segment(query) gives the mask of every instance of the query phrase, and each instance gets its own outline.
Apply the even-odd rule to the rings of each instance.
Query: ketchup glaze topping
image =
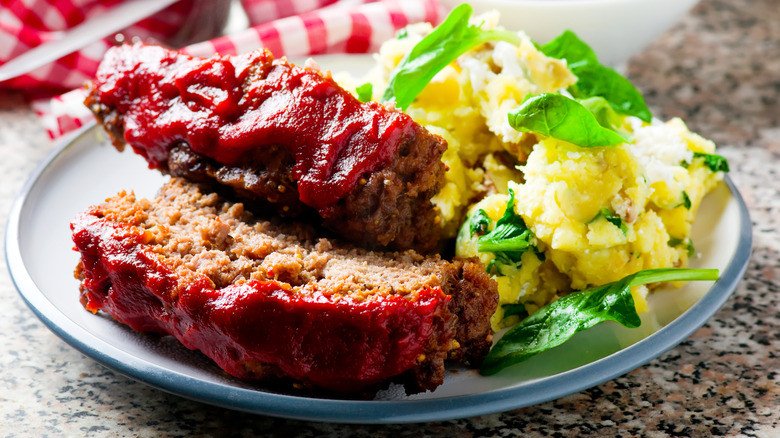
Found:
[[[169,150],[179,142],[186,142],[193,151],[227,165],[242,164],[251,159],[253,149],[269,147],[286,147],[294,158],[293,178],[297,181],[300,199],[303,203],[320,210],[336,202],[352,190],[362,176],[388,165],[404,141],[422,128],[408,116],[374,102],[363,103],[317,70],[290,65],[284,59],[276,61],[267,49],[236,56],[217,56],[201,59],[160,47],[138,44],[110,48],[101,64],[93,85],[98,92],[99,102],[122,113],[125,141],[138,153],[144,156],[152,168],[165,168]]]
[[[143,231],[127,224],[110,222],[101,217],[99,209],[94,207],[76,218],[71,224],[73,242],[81,257],[81,302],[89,312],[105,311],[118,321],[138,331],[147,331],[174,336],[187,348],[200,350],[233,376],[248,379],[262,377],[268,364],[277,367],[285,374],[307,384],[341,393],[354,393],[370,388],[417,366],[432,336],[441,344],[454,334],[442,325],[447,318],[450,298],[437,286],[418,291],[413,298],[396,295],[379,295],[369,300],[357,301],[347,296],[336,299],[320,292],[304,293],[297,291],[288,284],[273,280],[240,282],[219,289],[204,275],[183,282],[160,256],[147,247]]]

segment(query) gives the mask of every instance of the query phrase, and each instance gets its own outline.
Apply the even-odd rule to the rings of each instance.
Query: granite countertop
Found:
[[[6,269],[0,269],[0,296],[4,317],[0,319],[0,434],[7,436],[157,436],[261,435],[344,436],[518,436],[780,436],[780,189],[780,104],[780,8],[774,0],[704,0],[682,21],[629,64],[628,75],[645,94],[653,112],[663,119],[680,115],[693,130],[714,140],[731,165],[731,177],[748,204],[753,225],[754,246],[747,273],[730,299],[707,324],[675,348],[639,368],[596,387],[546,403],[503,413],[452,421],[410,425],[367,426],[312,423],[253,415],[201,404],[159,391],[109,370],[64,343],[38,320],[18,295]],[[19,96],[0,91],[0,225],[4,230],[11,203],[34,168],[53,147],[29,106]]]

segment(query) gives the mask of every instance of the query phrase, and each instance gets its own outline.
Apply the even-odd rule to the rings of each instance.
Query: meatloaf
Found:
[[[288,217],[316,211],[331,230],[360,246],[398,250],[413,249],[427,253],[436,248],[441,230],[439,215],[430,200],[442,187],[446,168],[440,159],[447,146],[443,139],[428,132],[404,113],[374,102],[362,103],[313,64],[308,67],[291,66],[285,59],[275,60],[267,49],[237,56],[215,56],[205,60],[156,46],[137,44],[111,48],[101,63],[85,103],[94,113],[119,150],[127,144],[147,159],[150,167],[198,182],[225,185],[257,208],[271,208]]]
[[[298,223],[258,220],[239,203],[230,202],[198,185],[176,177],[161,188],[156,200],[139,199],[125,191],[80,214],[71,224],[74,244],[82,257],[75,275],[80,280],[81,302],[91,312],[102,311],[134,329],[175,336],[187,348],[200,350],[231,375],[244,379],[294,380],[297,385],[344,394],[367,394],[395,381],[404,384],[408,393],[431,390],[442,384],[445,359],[478,365],[491,346],[492,334],[489,321],[497,306],[497,286],[477,259],[442,260],[439,256],[423,256],[413,251],[390,253],[372,252],[315,236],[310,226]]]

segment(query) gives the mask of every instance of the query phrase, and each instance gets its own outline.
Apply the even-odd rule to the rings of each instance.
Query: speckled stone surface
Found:
[[[780,436],[780,200],[780,105],[780,4],[774,0],[704,1],[686,18],[630,63],[627,71],[658,117],[682,116],[692,129],[716,141],[732,166],[731,176],[749,205],[754,231],[754,248],[746,276],[722,309],[703,327],[676,348],[632,372],[591,389],[536,406],[493,415],[428,424],[375,426],[310,423],[257,416],[213,407],[170,395],[109,371],[65,344],[45,327],[25,305],[17,293],[6,269],[0,270],[0,352],[0,436],[151,436],[346,436],[369,437],[443,436],[454,437],[495,436]],[[32,169],[52,147],[31,110],[18,96],[0,93],[0,226],[5,227],[9,207]]]

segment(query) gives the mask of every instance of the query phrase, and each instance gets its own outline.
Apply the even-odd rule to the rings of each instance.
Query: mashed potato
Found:
[[[508,181],[522,179],[515,166],[523,161],[536,141],[534,134],[517,132],[509,125],[506,113],[520,105],[526,95],[547,92],[557,92],[576,82],[576,78],[566,67],[565,61],[549,58],[539,52],[528,37],[522,34],[522,43],[518,46],[503,42],[485,44],[463,55],[438,73],[405,111],[415,120],[446,139],[450,149],[442,159],[450,168],[444,188],[433,201],[441,209],[446,237],[454,237],[470,203],[488,193],[506,193]],[[381,47],[378,56],[378,68],[368,76],[374,90],[385,90],[391,71],[401,60],[432,29],[428,23],[407,26],[401,37],[387,41]],[[496,28],[499,16],[496,12],[479,16],[478,21],[484,21],[483,28]]]
[[[694,153],[713,153],[715,144],[689,131],[681,120],[646,122],[624,115],[621,128],[633,141],[617,146],[586,148],[542,135],[514,130],[509,124],[507,114],[521,105],[528,95],[563,92],[578,80],[563,60],[548,58],[529,39],[524,34],[518,46],[504,42],[486,43],[466,53],[438,73],[405,112],[430,130],[446,139],[450,147],[442,158],[449,168],[445,186],[433,200],[441,212],[446,238],[456,236],[456,255],[480,257],[499,284],[500,306],[493,320],[494,328],[514,323],[518,317],[503,318],[506,309],[521,303],[527,314],[569,292],[617,280],[642,269],[685,266],[694,251],[689,232],[701,200],[722,178],[722,173],[710,170]],[[507,209],[510,189],[514,195],[513,210],[532,233],[531,249],[511,260],[479,249],[480,234],[475,234],[471,225],[478,212],[494,225]],[[432,29],[426,24],[409,26],[401,37],[384,43],[378,55],[379,66],[369,77],[375,90],[385,90],[392,68]],[[647,290],[643,286],[633,291],[638,310],[644,310]],[[485,29],[497,27],[498,13],[478,17]]]
[[[690,133],[679,119],[668,122],[636,127],[635,142],[614,147],[584,148],[550,138],[540,140],[522,167],[523,182],[510,181],[507,186],[515,193],[514,213],[521,217],[534,236],[534,244],[541,252],[541,257],[529,250],[515,266],[505,266],[493,273],[498,281],[501,307],[492,322],[497,329],[501,326],[503,305],[523,303],[528,313],[568,292],[614,281],[643,269],[686,266],[692,253],[690,230],[702,198],[722,179],[722,173],[712,171],[704,165],[703,160],[693,158],[693,152],[713,152],[712,143]],[[507,208],[507,195],[489,195],[471,207],[458,236],[455,252],[461,256],[479,256],[487,265],[495,261],[495,254],[478,251],[477,239],[468,226],[475,213],[481,209],[495,223]],[[645,311],[647,289],[641,286],[633,292],[638,311]],[[653,148],[668,148],[672,143],[677,149],[666,162],[651,152]],[[664,138],[673,142],[650,141]],[[509,318],[503,325],[515,323]]]

